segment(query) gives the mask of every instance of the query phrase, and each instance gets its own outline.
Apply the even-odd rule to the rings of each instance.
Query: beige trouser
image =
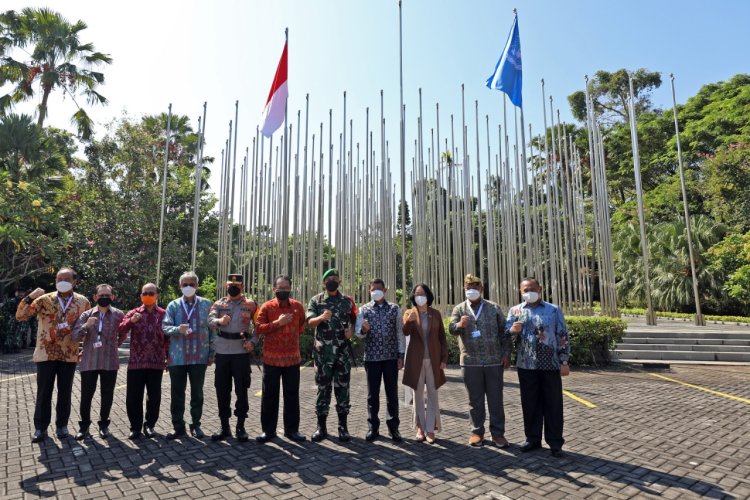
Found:
[[[438,394],[435,382],[430,358],[423,360],[422,368],[414,394],[414,403],[413,407],[414,421],[414,425],[422,428],[425,433],[432,433],[441,428]],[[425,388],[427,400],[425,408]]]

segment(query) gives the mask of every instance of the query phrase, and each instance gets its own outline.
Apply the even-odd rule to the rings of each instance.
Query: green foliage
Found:
[[[78,108],[71,119],[83,141],[92,138],[92,122],[85,110],[78,103],[75,97],[82,97],[89,105],[106,103],[107,99],[98,92],[98,87],[104,83],[104,76],[97,68],[112,63],[112,57],[95,50],[93,43],[81,43],[79,35],[88,26],[82,21],[71,23],[59,13],[46,8],[35,8],[27,7],[20,12],[10,11],[0,14],[0,35],[4,57],[0,66],[0,86],[9,83],[14,85],[10,93],[0,97],[0,113],[4,113],[15,104],[35,97],[35,85],[41,89],[41,98],[38,107],[38,127],[42,126],[48,113],[48,100],[51,93],[57,90],[71,98]],[[12,47],[17,49],[23,59],[13,59],[11,52]]]
[[[743,144],[732,145],[720,148],[717,153],[706,162],[704,172],[706,189],[708,194],[707,205],[714,217],[740,232],[750,231],[750,198],[748,194],[750,190],[750,142]]]
[[[704,315],[704,318],[708,321],[712,321],[724,324],[725,323],[750,324],[750,317],[742,316],[720,315],[710,315]],[[656,311],[656,316],[671,319],[692,320],[695,314],[665,311]],[[634,316],[644,316],[647,311],[643,308],[619,308],[620,314]]]
[[[597,317],[565,316],[570,336],[571,348],[570,363],[574,365],[605,365],[611,363],[611,352],[615,347],[617,343],[622,341],[626,327],[626,322],[622,320],[608,317]]]
[[[710,264],[712,271],[718,274],[724,282],[724,291],[727,296],[725,300],[725,310],[736,311],[745,314],[750,313],[750,264],[750,232],[743,234],[729,234],[719,243],[715,245],[707,251],[706,256]]]

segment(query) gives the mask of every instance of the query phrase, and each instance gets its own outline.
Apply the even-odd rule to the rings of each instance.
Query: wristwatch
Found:
[[[33,300],[35,300],[28,296],[23,299],[26,304],[32,304]]]
[[[561,365],[566,366],[568,366],[568,361],[563,361],[562,360]]]

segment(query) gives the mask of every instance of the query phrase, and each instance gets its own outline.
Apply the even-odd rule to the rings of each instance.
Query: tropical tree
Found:
[[[54,128],[43,129],[33,123],[32,118],[28,115],[9,114],[0,118],[0,169],[8,172],[10,180],[17,183],[22,180],[27,182],[36,180],[40,185],[45,184],[49,177],[66,174],[68,166],[72,161],[73,148],[72,139],[68,133]]]
[[[42,127],[48,114],[49,98],[53,91],[59,90],[73,101],[77,108],[71,119],[82,139],[90,140],[92,132],[92,121],[85,109],[77,101],[82,96],[90,105],[107,103],[106,98],[98,92],[98,87],[104,83],[104,74],[96,69],[113,61],[109,55],[97,51],[92,43],[81,43],[80,34],[88,25],[80,20],[72,24],[59,13],[46,8],[34,8],[28,7],[19,12],[8,11],[0,15],[0,50],[3,56],[0,68],[0,85],[13,84],[12,90],[0,98],[0,112],[4,113],[18,103],[34,98],[38,91],[41,97],[38,107],[37,126]],[[13,47],[29,57],[26,61],[11,57]]]

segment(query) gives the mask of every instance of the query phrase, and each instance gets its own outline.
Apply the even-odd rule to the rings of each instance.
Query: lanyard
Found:
[[[186,319],[185,323],[189,323],[191,317],[194,311],[197,304],[197,301],[194,300],[189,311],[188,310],[187,306],[186,306],[184,298],[181,298],[181,304],[186,316]]]
[[[473,315],[475,320],[478,321],[481,315],[483,309],[484,303],[485,302],[482,302],[477,312],[475,314],[471,307],[471,303],[467,300],[467,307],[469,311],[471,311],[472,315]]]
[[[74,297],[72,294],[64,305],[62,299],[61,299],[58,294],[57,299],[58,301],[62,310],[61,319],[65,320],[65,314],[71,303]]]

